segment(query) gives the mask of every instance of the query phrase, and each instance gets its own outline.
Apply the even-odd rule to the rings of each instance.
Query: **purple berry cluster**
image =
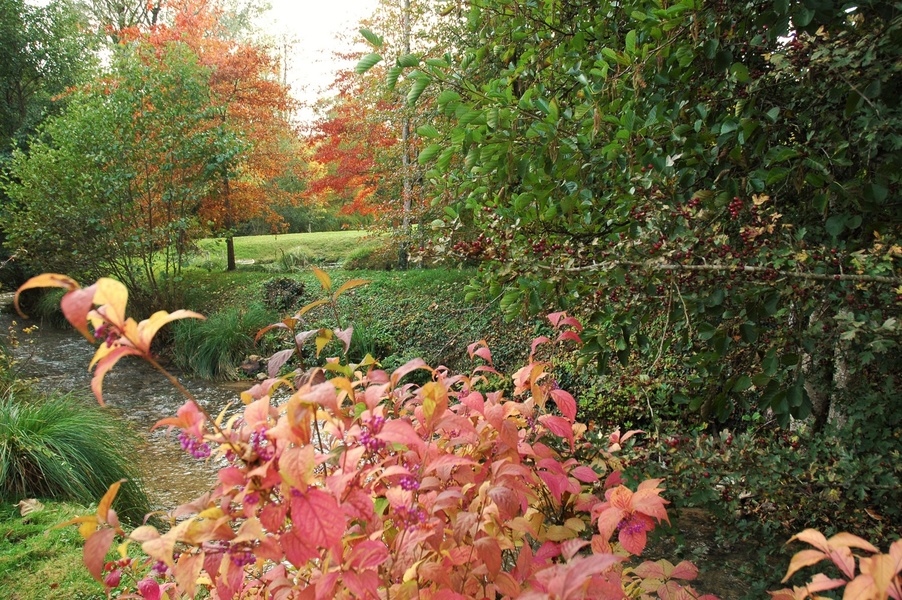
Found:
[[[410,475],[406,475],[401,478],[399,483],[402,489],[408,491],[415,491],[419,489],[420,483],[414,476]]]
[[[235,566],[239,567],[243,567],[254,563],[256,560],[255,556],[250,551],[244,550],[231,549],[229,552],[230,559]]]
[[[198,441],[194,437],[189,435],[182,431],[178,436],[182,448],[194,457],[198,459],[204,459],[209,457],[211,453],[211,449],[207,443]]]
[[[263,461],[267,461],[273,458],[274,454],[274,449],[266,436],[267,429],[265,427],[258,431],[254,431],[250,437],[250,442],[257,456]]]
[[[426,524],[428,516],[426,512],[418,506],[410,507],[402,506],[395,510],[395,523],[400,528],[405,528],[409,530],[418,528]]]
[[[362,431],[359,437],[359,441],[365,448],[371,452],[376,452],[383,449],[386,445],[384,440],[379,439],[375,437],[381,430],[385,422],[384,417],[378,416],[374,416],[362,424]]]

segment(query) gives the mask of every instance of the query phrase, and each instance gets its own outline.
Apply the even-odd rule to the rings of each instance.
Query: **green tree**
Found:
[[[420,154],[434,201],[447,215],[432,225],[439,230],[438,249],[488,261],[486,276],[473,293],[502,294],[502,307],[510,317],[560,306],[581,310],[588,317],[586,362],[596,365],[600,375],[638,361],[626,374],[650,377],[652,388],[713,418],[728,420],[744,408],[772,409],[784,423],[813,413],[819,426],[838,408],[847,416],[875,410],[889,431],[899,418],[891,400],[900,370],[900,199],[902,111],[897,101],[902,79],[897,67],[902,49],[902,11],[899,3],[762,0],[743,2],[656,1],[526,3],[480,0],[445,20],[456,45],[397,62],[415,90],[438,84],[433,106],[443,117],[419,131],[429,140]],[[361,69],[379,60],[369,56]]]
[[[208,70],[198,64],[196,56],[184,44],[172,43],[160,48],[140,44],[119,47],[110,73],[95,84],[75,93],[63,113],[45,123],[28,152],[15,152],[4,188],[13,202],[7,214],[8,247],[26,249],[25,261],[36,268],[93,275],[110,274],[124,281],[137,296],[152,304],[174,302],[181,260],[197,230],[197,210],[208,189],[207,159],[222,143],[208,122]]]

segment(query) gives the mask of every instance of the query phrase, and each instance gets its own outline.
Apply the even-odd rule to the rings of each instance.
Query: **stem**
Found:
[[[151,356],[146,354],[145,360],[166,377],[175,388],[185,397],[201,412],[210,424],[216,434],[220,436],[240,458],[242,452],[233,443],[204,407],[200,403],[189,390],[182,385],[175,376],[170,373]]]

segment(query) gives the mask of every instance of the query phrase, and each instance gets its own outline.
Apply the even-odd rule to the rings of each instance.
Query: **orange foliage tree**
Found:
[[[319,109],[320,115],[313,124],[308,139],[313,164],[306,194],[308,199],[322,203],[338,204],[343,214],[371,214],[379,207],[388,204],[399,192],[398,180],[395,174],[400,163],[397,133],[390,120],[391,114],[398,109],[398,100],[389,98],[348,69],[337,73],[331,88],[335,95],[321,102]]]
[[[187,45],[197,56],[200,64],[209,69],[209,94],[204,121],[198,127],[210,128],[212,142],[206,167],[207,174],[214,183],[201,205],[200,214],[214,230],[225,233],[227,245],[227,269],[235,270],[235,258],[232,231],[236,223],[263,216],[275,226],[282,222],[272,206],[293,202],[293,195],[281,190],[275,182],[292,162],[285,158],[290,137],[294,132],[288,117],[296,106],[288,88],[278,80],[278,61],[261,46],[233,39],[224,23],[225,11],[214,0],[183,0],[169,3],[170,23],[153,27],[145,31],[133,30],[130,35],[160,48],[175,42]]]

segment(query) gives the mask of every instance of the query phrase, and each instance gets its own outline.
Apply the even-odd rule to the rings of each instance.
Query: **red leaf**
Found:
[[[61,303],[61,309],[64,316],[70,324],[92,343],[96,343],[88,328],[88,321],[87,316],[93,307],[93,299],[95,290],[95,286],[90,286],[89,288],[73,290],[63,296]]]
[[[479,558],[484,562],[489,573],[494,578],[500,572],[502,564],[502,557],[501,548],[497,540],[492,537],[487,536],[477,540],[474,544]]]
[[[556,435],[567,439],[572,450],[574,445],[572,422],[562,417],[547,414],[539,417],[538,421],[544,425],[547,429]]]
[[[113,529],[105,528],[97,531],[89,537],[85,543],[83,550],[83,561],[90,574],[98,581],[102,581],[105,559],[116,533]]]
[[[307,536],[299,534],[297,531],[291,531],[282,535],[279,539],[281,546],[285,553],[285,556],[291,564],[298,568],[302,568],[308,561],[318,556],[317,552],[308,541]]]
[[[579,335],[575,332],[567,330],[563,332],[558,336],[557,341],[560,342],[566,340],[571,340],[582,346],[583,342]]]
[[[577,408],[576,402],[573,396],[568,392],[562,389],[554,389],[549,393],[560,411],[570,422],[574,422],[576,420]]]
[[[304,535],[309,544],[318,547],[329,548],[338,543],[345,530],[345,516],[334,497],[316,488],[311,488],[297,496],[293,496],[291,500],[291,516],[294,523]]]
[[[579,466],[570,471],[570,475],[574,477],[578,480],[584,483],[594,483],[599,481],[599,478],[595,471],[586,466]]]

